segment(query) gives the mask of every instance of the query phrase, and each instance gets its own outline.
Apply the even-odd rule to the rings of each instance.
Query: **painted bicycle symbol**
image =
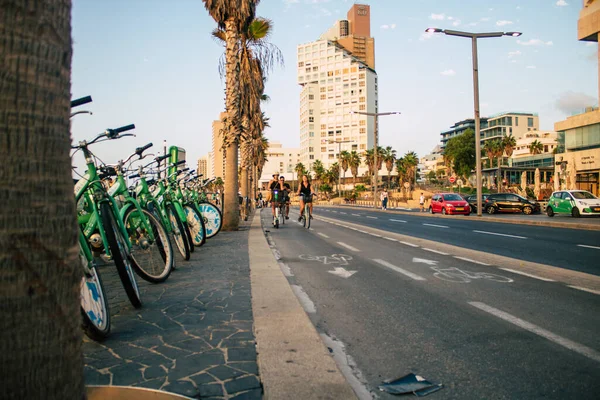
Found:
[[[439,279],[451,282],[462,283],[468,283],[473,280],[482,279],[505,283],[513,282],[513,279],[506,277],[484,272],[474,272],[464,271],[458,268],[454,267],[449,268],[431,267],[435,272],[433,275]]]
[[[316,261],[324,264],[325,265],[333,264],[344,265],[349,265],[348,261],[352,260],[352,256],[343,254],[333,254],[329,256],[323,256],[305,255],[303,254],[298,256],[300,259],[308,261]]]

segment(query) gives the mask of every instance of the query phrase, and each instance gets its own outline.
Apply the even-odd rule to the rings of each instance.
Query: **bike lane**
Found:
[[[289,277],[317,328],[342,341],[372,391],[385,379],[415,372],[451,388],[441,397],[481,398],[526,397],[555,396],[556,381],[575,381],[561,392],[584,397],[590,388],[600,388],[594,380],[579,376],[582,368],[599,373],[600,358],[596,360],[600,343],[597,338],[600,319],[592,312],[599,304],[598,295],[578,291],[555,282],[549,282],[519,275],[490,266],[455,258],[461,255],[436,253],[393,240],[392,235],[381,237],[343,227],[344,222],[328,223],[315,219],[309,232],[297,224],[287,224],[279,230],[273,229],[263,215],[263,224],[284,268],[294,275]],[[555,369],[555,363],[560,363],[561,369]],[[514,365],[525,369],[515,370]]]

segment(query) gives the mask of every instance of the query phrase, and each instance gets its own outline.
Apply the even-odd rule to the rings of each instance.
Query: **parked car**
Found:
[[[429,209],[430,213],[433,214],[439,212],[445,215],[447,214],[451,215],[458,214],[469,215],[471,211],[470,207],[467,201],[457,194],[453,193],[440,193],[432,196],[431,203]]]
[[[477,211],[477,197],[475,194],[468,196],[464,199],[469,203],[471,210],[471,212],[476,213]],[[482,206],[485,202],[485,201],[489,195],[490,194],[482,194]],[[486,207],[482,207],[482,209],[484,208]]]
[[[519,195],[511,193],[499,193],[497,194],[490,194],[485,200],[483,204],[483,212],[487,212],[489,214],[494,214],[497,212],[521,212],[527,215],[540,212],[540,204],[537,202],[529,200]]]
[[[591,215],[600,215],[600,199],[596,198],[593,194],[587,191],[579,190],[566,190],[552,193],[546,208],[546,212],[549,217],[553,217],[555,213],[565,214],[569,214],[576,217]]]

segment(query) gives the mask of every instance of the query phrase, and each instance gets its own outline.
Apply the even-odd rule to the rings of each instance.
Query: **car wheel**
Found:
[[[432,214],[434,214],[433,208],[430,206],[429,208],[429,212]]]
[[[522,210],[523,214],[528,215],[532,214],[532,208],[527,206],[524,206]]]
[[[489,206],[487,209],[487,213],[491,215],[496,213],[496,208],[493,206]]]
[[[572,212],[572,216],[577,218],[581,217],[581,215],[579,209],[577,207],[573,207]]]
[[[443,215],[447,215],[446,209],[444,208],[442,208],[442,213]]]
[[[549,217],[553,217],[555,213],[554,212],[551,206],[547,206],[546,211],[546,212],[548,216]]]

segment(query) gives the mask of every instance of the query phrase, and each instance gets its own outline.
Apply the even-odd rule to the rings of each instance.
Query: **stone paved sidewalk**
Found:
[[[104,266],[100,269],[111,308],[112,328],[110,337],[102,343],[97,343],[86,338],[84,345],[86,385],[99,385],[137,386],[164,390],[195,398],[210,399],[262,399],[262,389],[257,367],[250,287],[248,244],[248,231],[243,226],[240,232],[221,232],[192,254],[191,260],[186,262],[176,258],[177,268],[164,284],[150,284],[138,278],[142,295],[143,307],[137,311],[129,305],[113,265]]]

